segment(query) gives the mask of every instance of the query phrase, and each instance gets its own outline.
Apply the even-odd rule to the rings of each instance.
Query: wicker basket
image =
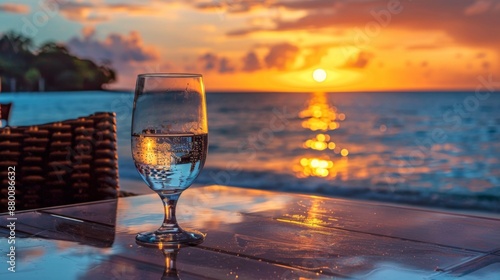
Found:
[[[58,122],[32,126],[0,128],[0,170],[2,185],[2,195],[0,205],[0,212],[7,211],[7,189],[8,183],[7,172],[9,166],[14,166],[16,175],[16,210],[29,209],[115,198],[117,197],[119,187],[117,146],[116,141],[116,119],[114,113],[99,112],[86,117]]]

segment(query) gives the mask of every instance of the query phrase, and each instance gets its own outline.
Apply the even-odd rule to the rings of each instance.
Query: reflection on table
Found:
[[[415,279],[465,276],[488,279],[497,275],[500,262],[500,220],[498,216],[480,217],[358,201],[220,186],[189,188],[180,200],[178,211],[180,223],[185,227],[199,230],[207,234],[205,242],[194,247],[151,249],[138,246],[135,242],[135,235],[141,231],[154,230],[162,219],[162,210],[156,195],[139,196],[70,206],[17,213],[16,243],[17,269],[16,274],[0,269],[0,278],[17,279],[159,279],[279,279],[379,278]],[[2,215],[1,236],[7,236],[9,231],[5,226],[7,215]],[[5,238],[0,238],[0,248],[4,254],[8,245]],[[117,206],[116,219],[113,211]]]

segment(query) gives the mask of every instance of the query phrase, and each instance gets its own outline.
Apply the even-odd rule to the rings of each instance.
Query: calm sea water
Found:
[[[500,212],[500,94],[483,94],[478,96],[470,92],[426,93],[307,93],[302,94],[270,93],[209,93],[207,98],[209,119],[209,154],[205,167],[197,181],[202,184],[221,184],[244,187],[389,201],[411,204]],[[13,101],[14,106],[11,116],[11,125],[35,124],[83,116],[98,111],[114,111],[118,115],[119,167],[123,190],[141,193],[151,192],[143,184],[131,160],[130,133],[132,93],[97,92],[68,92],[64,93],[34,93],[0,94],[0,102]]]

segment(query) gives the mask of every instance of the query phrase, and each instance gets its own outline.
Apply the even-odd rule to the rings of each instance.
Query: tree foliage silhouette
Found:
[[[99,65],[92,61],[87,59],[81,59],[71,54],[69,50],[62,44],[51,42],[47,42],[35,50],[32,39],[18,33],[10,31],[3,34],[0,38],[0,74],[3,91],[10,90],[10,81],[15,78],[15,90],[26,91],[33,91],[38,90],[38,83],[40,79],[44,79],[46,91],[96,90],[102,89],[103,85],[114,82],[116,79],[115,71],[109,66],[109,62]]]

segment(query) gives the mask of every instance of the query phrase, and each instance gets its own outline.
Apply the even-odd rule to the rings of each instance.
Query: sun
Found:
[[[315,69],[312,74],[313,78],[316,82],[320,83],[326,80],[327,76],[327,74],[325,70],[320,68],[316,69]]]

